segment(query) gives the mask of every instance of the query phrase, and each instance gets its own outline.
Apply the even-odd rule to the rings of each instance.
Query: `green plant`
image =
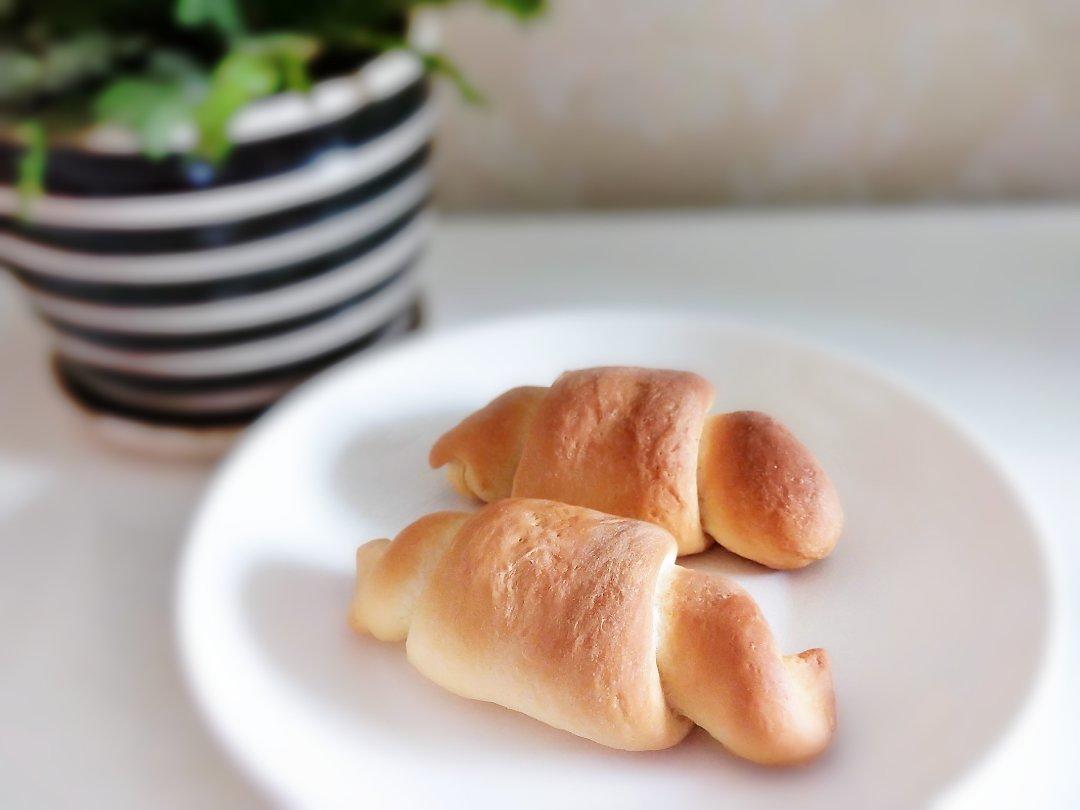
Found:
[[[95,123],[118,123],[134,131],[148,157],[167,155],[176,130],[185,124],[198,134],[194,156],[217,162],[229,152],[228,123],[238,110],[252,101],[284,90],[306,90],[315,77],[347,69],[379,51],[411,47],[404,36],[407,13],[416,7],[449,5],[453,0],[131,0],[0,0],[0,105],[7,135],[20,138],[27,148],[19,165],[19,182],[25,198],[42,190],[48,138]],[[424,53],[419,55],[428,70],[451,79],[470,101],[480,98],[445,54]],[[485,4],[525,18],[538,13],[546,0],[484,0]]]

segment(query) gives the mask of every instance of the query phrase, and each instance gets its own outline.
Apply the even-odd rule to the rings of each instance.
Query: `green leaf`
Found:
[[[182,90],[177,84],[149,79],[130,78],[113,81],[98,97],[95,106],[97,117],[101,120],[114,122],[130,128],[138,135],[143,150],[148,156],[156,158],[167,154],[179,127],[190,118],[192,106]]]
[[[486,5],[506,11],[522,19],[526,19],[537,16],[546,9],[546,4],[545,0],[485,0]]]
[[[148,63],[147,72],[150,76],[166,79],[172,79],[192,92],[204,92],[207,81],[206,70],[188,54],[174,50],[159,50],[152,55]]]
[[[311,83],[307,68],[309,63],[320,52],[320,42],[313,37],[291,34],[282,33],[245,38],[238,47],[245,52],[264,56],[275,63],[281,75],[282,85],[288,89],[301,92],[310,89]]]
[[[274,33],[264,35],[247,37],[238,43],[238,49],[246,53],[273,56],[277,56],[286,54],[304,60],[309,60],[318,54],[320,48],[318,40],[311,36],[289,33]]]
[[[307,67],[307,61],[290,55],[283,55],[278,58],[283,72],[283,84],[290,90],[298,92],[305,92],[311,89],[312,83]]]
[[[137,56],[145,50],[148,44],[145,38],[137,35],[109,33],[103,30],[91,29],[58,39],[44,37],[40,42],[27,35],[28,45],[21,47],[0,43],[0,100],[6,104],[32,107],[43,97],[48,97],[51,105],[62,94],[90,85],[92,80],[109,76],[121,60]]]
[[[43,194],[47,157],[47,141],[44,127],[37,121],[26,121],[17,127],[17,135],[24,142],[25,150],[19,161],[17,169],[17,185],[20,197],[20,217],[28,218],[32,201]]]
[[[437,52],[422,51],[410,44],[404,37],[366,30],[358,30],[351,33],[350,40],[359,46],[378,51],[406,50],[418,57],[427,72],[445,78],[453,83],[461,96],[467,103],[481,105],[486,103],[485,98],[475,86],[471,84],[454,62],[444,54]]]
[[[177,21],[182,25],[188,27],[197,27],[203,25],[210,25],[217,28],[223,35],[229,38],[240,36],[244,30],[240,11],[235,0],[177,0],[175,13]]]
[[[403,36],[367,29],[356,29],[348,33],[347,40],[354,45],[376,51],[403,50],[415,50]]]
[[[231,52],[214,69],[206,97],[195,111],[195,119],[200,135],[196,154],[216,163],[226,156],[230,147],[228,127],[233,116],[249,103],[285,88],[304,91],[311,85],[306,66],[319,51],[319,42],[313,38],[288,33],[241,39]]]
[[[41,64],[38,58],[23,51],[0,46],[0,102],[8,102],[17,101],[32,94],[40,80]]]
[[[214,162],[222,160],[229,151],[228,125],[234,115],[248,103],[277,91],[281,84],[281,76],[272,59],[263,54],[234,51],[224,58],[214,70],[209,91],[205,99],[195,111],[195,118],[199,131],[199,141],[196,151],[199,155]]]
[[[154,55],[149,64],[146,76],[120,78],[110,83],[96,98],[94,108],[97,119],[120,124],[134,131],[139,138],[143,151],[151,158],[161,157],[169,152],[177,131],[192,119],[196,108],[206,94],[206,79],[198,65],[184,54],[172,51],[163,51]]]
[[[40,69],[38,80],[43,90],[56,92],[88,77],[106,75],[113,62],[113,42],[111,36],[101,31],[86,31],[68,39],[52,43],[43,50],[40,57]]]
[[[486,104],[486,99],[480,92],[464,75],[454,62],[444,55],[439,53],[424,52],[419,54],[425,70],[432,74],[442,76],[454,84],[460,95],[467,103],[480,106]]]

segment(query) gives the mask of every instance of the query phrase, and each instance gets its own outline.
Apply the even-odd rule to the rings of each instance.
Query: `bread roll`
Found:
[[[607,746],[628,750],[662,749],[678,743],[696,722],[736,755],[764,764],[790,764],[811,758],[827,746],[836,723],[828,657],[819,649],[784,658],[753,599],[733,581],[676,566],[674,537],[657,525],[545,500],[513,498],[499,501],[472,515],[448,511],[427,516],[403,530],[394,541],[376,540],[357,551],[357,588],[349,619],[354,629],[388,641],[405,641],[408,660],[425,676],[458,695],[496,703]]]
[[[713,540],[740,555],[777,569],[799,568],[830,554],[844,525],[842,511],[834,486],[810,452],[785,427],[761,413],[743,412],[707,416],[713,400],[713,388],[700,376],[685,372],[619,367],[566,372],[549,388],[528,387],[510,390],[439,438],[428,457],[433,468],[449,464],[448,475],[458,490],[487,502],[510,496],[547,498],[653,522],[669,530],[677,538],[679,555],[703,551]]]

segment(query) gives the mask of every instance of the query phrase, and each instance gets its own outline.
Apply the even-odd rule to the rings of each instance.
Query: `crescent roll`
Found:
[[[661,749],[675,745],[697,724],[735,754],[762,764],[792,764],[812,758],[828,745],[836,725],[828,656],[819,648],[784,657],[756,603],[740,586],[725,578],[675,565],[676,542],[669,532],[656,525],[552,501],[511,498],[486,506],[474,515],[446,511],[425,516],[402,531],[394,540],[375,540],[357,550],[357,587],[349,618],[353,629],[386,641],[405,641],[407,658],[426,677],[458,695],[499,704],[603,745],[626,750]]]
[[[675,535],[680,555],[703,551],[714,540],[736,554],[777,569],[797,569],[830,554],[842,530],[843,516],[838,496],[828,476],[809,451],[783,425],[762,413],[745,411],[709,416],[714,390],[706,380],[689,372],[613,367],[565,372],[549,387],[522,387],[508,391],[439,438],[428,457],[432,467],[448,466],[448,478],[459,491],[488,502],[511,496],[552,499],[656,523]]]

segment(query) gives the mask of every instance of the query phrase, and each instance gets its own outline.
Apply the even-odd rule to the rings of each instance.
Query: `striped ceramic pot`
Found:
[[[352,352],[386,342],[415,325],[418,309],[415,265],[424,243],[429,179],[425,170],[433,124],[427,81],[416,58],[397,51],[376,57],[354,74],[322,82],[309,94],[276,96],[245,109],[233,122],[235,149],[217,170],[182,158],[148,161],[113,134],[50,153],[46,196],[33,202],[29,218],[18,217],[19,199],[11,185],[18,149],[0,145],[0,257],[17,277],[52,335],[59,378],[86,405],[142,420],[189,425],[227,424],[248,420],[305,377]]]

